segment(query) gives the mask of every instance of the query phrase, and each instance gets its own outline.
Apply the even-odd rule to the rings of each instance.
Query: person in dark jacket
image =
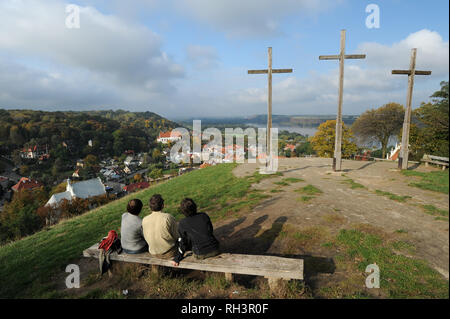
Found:
[[[197,207],[194,201],[190,198],[186,198],[181,201],[180,209],[181,213],[186,216],[184,219],[179,222],[178,229],[179,237],[177,243],[177,253],[172,262],[174,266],[178,266],[180,261],[182,260],[186,251],[192,250],[195,258],[199,259],[203,259],[216,256],[220,253],[218,240],[214,237],[212,224],[208,215],[204,213],[197,213]]]

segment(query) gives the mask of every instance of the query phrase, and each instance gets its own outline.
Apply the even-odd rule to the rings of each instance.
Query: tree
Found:
[[[64,168],[64,162],[61,158],[57,158],[55,161],[51,171],[53,176],[59,176],[59,174],[63,172]]]
[[[25,142],[26,141],[24,132],[22,128],[18,126],[13,126],[10,130],[10,136],[11,142],[19,146],[22,146]]]
[[[424,103],[417,109],[413,111],[410,137],[411,153],[413,159],[418,160],[425,154],[447,157],[449,157],[449,82],[444,81],[440,83],[441,87],[440,90],[431,95],[433,99],[431,103]]]
[[[153,163],[155,163],[162,162],[164,158],[161,152],[158,148],[154,148],[156,149],[153,149],[152,154],[152,159]]]
[[[6,204],[0,216],[0,223],[2,226],[2,231],[0,234],[0,242],[4,243],[5,242],[12,239],[16,239],[33,233],[41,228],[42,224],[40,219],[36,212],[39,207],[44,205],[47,199],[47,195],[42,187],[41,189],[29,190],[24,190],[14,194],[12,201]]]
[[[143,178],[141,174],[135,174],[134,177],[133,176],[135,182],[140,182],[144,179]]]
[[[360,138],[364,142],[376,142],[381,144],[382,158],[385,158],[387,151],[388,143],[391,136],[398,135],[402,127],[405,111],[402,105],[395,103],[388,103],[377,109],[366,110],[352,125],[352,130],[356,136]]]
[[[158,168],[154,168],[153,170],[149,171],[148,176],[148,177],[152,179],[156,179],[164,176],[163,173],[162,169]]]
[[[303,155],[310,155],[314,154],[314,150],[313,149],[310,141],[306,141],[296,147],[295,152],[298,158],[299,157]]]
[[[87,166],[96,166],[98,162],[98,160],[96,156],[91,154],[90,154],[85,157],[84,162],[86,165]]]
[[[336,120],[330,120],[325,122],[320,125],[317,132],[311,139],[312,148],[316,152],[318,156],[332,158],[334,153],[335,139],[336,124]],[[342,153],[343,157],[349,157],[354,154],[357,150],[357,146],[353,141],[353,134],[350,128],[343,124],[342,143]]]

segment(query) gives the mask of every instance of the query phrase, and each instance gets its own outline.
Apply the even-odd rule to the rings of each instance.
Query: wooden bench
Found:
[[[195,259],[192,255],[185,258],[180,262],[178,268],[224,273],[227,280],[233,281],[233,274],[239,274],[261,276],[267,278],[271,289],[276,288],[281,280],[287,280],[294,279],[303,280],[303,259],[297,259],[271,256],[222,253],[218,256],[201,260]],[[152,271],[157,272],[159,266],[172,267],[171,259],[165,259],[153,257],[149,253],[135,254],[127,254],[123,252],[120,255],[115,252],[110,255],[110,260],[152,265]],[[98,258],[99,253],[98,246],[100,244],[96,244],[83,251],[83,257],[89,257]]]
[[[430,163],[431,164],[442,166],[442,170],[445,170],[447,166],[448,168],[449,166],[449,158],[445,157],[434,156],[432,155],[427,155],[425,154],[421,160],[421,162],[424,162],[426,167],[428,167]]]

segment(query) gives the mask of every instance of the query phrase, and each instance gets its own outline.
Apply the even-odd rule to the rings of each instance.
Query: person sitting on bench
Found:
[[[127,208],[127,212],[122,215],[121,228],[121,245],[124,252],[130,254],[139,254],[147,251],[148,247],[146,242],[144,238],[142,226],[142,219],[138,216],[142,210],[143,204],[139,199],[133,199],[128,202]]]
[[[177,246],[177,253],[172,262],[173,266],[178,266],[180,261],[182,260],[186,251],[192,250],[195,258],[198,259],[203,259],[216,256],[220,253],[218,240],[214,237],[212,224],[208,215],[204,213],[197,213],[197,207],[194,201],[190,198],[186,198],[181,201],[180,209],[181,213],[186,216],[184,219],[179,222],[178,228],[179,236]]]
[[[171,258],[175,256],[176,250],[175,244],[178,236],[177,223],[174,217],[167,213],[163,213],[162,211],[164,207],[164,200],[160,194],[154,194],[149,201],[149,205],[152,213],[144,218],[142,222],[144,237],[149,246],[149,253],[155,257],[164,258]]]

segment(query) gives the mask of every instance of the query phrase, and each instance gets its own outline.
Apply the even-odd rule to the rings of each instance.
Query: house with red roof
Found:
[[[128,185],[123,187],[124,192],[129,192],[127,193],[133,192],[137,190],[148,188],[150,185],[148,182],[144,181],[145,182],[141,182]]]
[[[20,153],[21,158],[28,159],[38,159],[42,161],[47,159],[49,158],[49,154],[48,145],[45,145],[45,147],[41,147],[37,145],[35,145],[30,147],[22,149]]]
[[[166,144],[170,142],[175,142],[181,140],[181,138],[182,138],[180,133],[176,131],[170,131],[166,132],[160,132],[160,133],[157,139],[157,142],[160,143]]]
[[[43,185],[43,184],[37,181],[30,179],[26,177],[22,177],[19,181],[18,183],[13,186],[12,187],[13,191],[18,192],[19,192],[23,190],[30,190],[44,186]]]
[[[284,147],[284,151],[289,150],[292,152],[294,152],[295,148],[295,145],[291,144],[286,144],[285,149]]]

